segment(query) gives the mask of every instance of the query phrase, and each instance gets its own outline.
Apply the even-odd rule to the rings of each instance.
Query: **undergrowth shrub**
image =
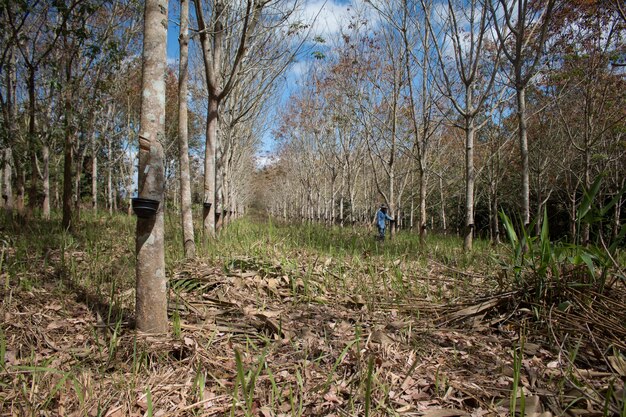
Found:
[[[623,256],[621,246],[626,235],[626,224],[622,226],[617,236],[610,242],[605,242],[601,229],[608,221],[609,213],[626,193],[626,188],[621,190],[608,204],[600,207],[595,204],[601,177],[590,188],[586,190],[578,210],[577,233],[572,242],[550,240],[548,215],[546,209],[542,214],[541,229],[538,235],[533,235],[536,219],[531,225],[515,227],[514,222],[503,212],[499,213],[510,244],[509,256],[499,261],[508,278],[505,290],[513,289],[524,293],[528,301],[540,304],[552,304],[562,301],[561,296],[571,288],[585,289],[589,292],[605,294],[618,283],[626,283],[626,278],[618,260]],[[580,236],[584,227],[594,227],[597,231],[593,242],[582,242]]]

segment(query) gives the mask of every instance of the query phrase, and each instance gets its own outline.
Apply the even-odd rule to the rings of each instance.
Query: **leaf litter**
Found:
[[[455,271],[433,260],[420,264],[404,258],[376,268],[355,258],[335,259],[301,251],[288,258],[277,255],[270,260],[245,256],[212,266],[199,260],[181,262],[171,267],[169,312],[172,329],[168,335],[137,335],[132,328],[133,290],[107,288],[117,294],[113,306],[91,302],[109,292],[100,288],[81,288],[79,281],[63,288],[48,285],[28,288],[18,285],[2,289],[2,370],[0,374],[0,416],[208,416],[229,414],[247,416],[364,416],[367,402],[370,415],[439,417],[521,415],[530,416],[618,414],[624,409],[624,343],[623,288],[610,295],[594,295],[593,304],[572,289],[570,310],[550,309],[550,316],[538,320],[532,307],[523,305],[517,292],[483,294],[492,285],[488,273]],[[47,275],[59,275],[60,256],[48,256]],[[80,251],[77,269],[88,268],[89,255]]]

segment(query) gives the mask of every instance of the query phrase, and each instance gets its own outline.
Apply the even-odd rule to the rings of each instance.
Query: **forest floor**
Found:
[[[79,231],[71,235],[60,231],[53,221],[24,226],[6,225],[1,229],[0,288],[0,416],[359,416],[579,416],[626,415],[624,382],[626,378],[626,289],[623,278],[609,280],[608,290],[600,293],[583,286],[566,285],[533,299],[533,286],[515,286],[507,269],[507,245],[495,248],[479,240],[471,254],[462,253],[460,239],[430,236],[423,248],[411,233],[401,233],[383,244],[375,243],[372,231],[302,225],[298,227],[244,220],[232,224],[217,242],[200,246],[197,260],[183,261],[177,218],[167,218],[167,272],[170,285],[169,315],[171,328],[168,335],[142,336],[133,329],[134,289],[134,219],[121,216],[83,219]],[[584,282],[584,270],[573,268],[567,273]]]

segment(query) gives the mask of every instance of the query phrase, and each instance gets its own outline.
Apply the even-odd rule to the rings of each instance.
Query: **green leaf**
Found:
[[[519,244],[518,237],[516,232],[510,219],[502,210],[499,214],[504,227],[510,242],[514,250]]]
[[[562,312],[566,312],[572,304],[570,301],[566,301],[562,302],[557,306],[558,310]]]
[[[582,260],[587,266],[592,278],[595,278],[595,265],[591,255],[588,253],[584,253],[579,256]]]
[[[600,214],[603,218],[608,212],[608,211],[616,205],[626,193],[626,183],[625,183],[621,190],[612,198],[610,202],[600,209]]]
[[[580,206],[578,210],[578,221],[582,221],[587,215],[590,211],[592,207],[593,202],[599,191],[603,176],[598,176],[594,182],[589,190],[584,190],[584,194],[583,199]]]
[[[544,211],[540,237],[541,251],[541,260],[543,272],[545,272],[545,270],[549,265],[552,258],[552,247],[549,237],[549,235],[547,209],[544,206]]]

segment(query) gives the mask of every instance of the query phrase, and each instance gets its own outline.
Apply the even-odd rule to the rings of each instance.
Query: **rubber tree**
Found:
[[[180,26],[179,41],[180,55],[179,68],[178,99],[179,103],[178,114],[179,119],[178,126],[179,162],[179,174],[181,206],[181,215],[183,239],[185,258],[195,258],[195,245],[192,212],[192,206],[190,176],[189,159],[188,128],[188,107],[187,103],[188,95],[188,60],[189,32],[188,24],[189,8],[189,0],[180,0]]]
[[[56,8],[47,2],[35,2],[24,7],[12,7],[12,2],[6,2],[2,5],[5,18],[6,30],[10,30],[9,45],[14,46],[19,53],[24,70],[28,100],[27,113],[27,146],[21,153],[27,154],[31,165],[30,175],[28,215],[32,214],[34,207],[38,200],[39,171],[36,169],[39,149],[46,148],[42,151],[48,153],[47,144],[41,142],[36,122],[37,102],[37,75],[55,48],[65,27],[67,19],[78,3],[73,1]],[[25,174],[19,160],[20,156],[14,154],[17,179],[17,210],[20,217],[24,214]],[[48,196],[44,196],[42,207],[47,207],[47,212],[44,216],[49,214]],[[49,19],[51,13],[56,13],[58,17],[52,26]]]
[[[230,93],[237,80],[242,64],[248,52],[248,39],[254,33],[263,8],[268,4],[270,0],[246,0],[241,15],[232,21],[228,21],[230,8],[221,0],[212,0],[210,22],[205,21],[201,0],[194,0],[200,40],[203,56],[206,81],[208,92],[208,103],[206,129],[204,193],[203,229],[207,237],[215,237],[216,183],[216,153],[218,134],[218,117],[220,104]],[[231,36],[236,36],[238,40],[233,51],[225,50],[225,41]],[[225,60],[228,67],[224,66]]]
[[[427,181],[429,166],[429,148],[436,130],[436,122],[433,117],[434,111],[433,95],[435,90],[433,83],[432,70],[430,62],[432,53],[432,36],[427,26],[424,22],[424,15],[430,13],[432,0],[421,4],[413,0],[400,0],[395,2],[382,1],[378,3],[373,3],[378,12],[398,35],[404,52],[403,59],[408,100],[410,129],[413,140],[411,152],[414,156],[417,168],[419,191],[418,197],[419,213],[419,234],[421,243],[425,243],[427,214],[426,205]]]
[[[479,117],[484,111],[486,101],[490,96],[498,70],[500,50],[487,55],[487,42],[486,35],[488,31],[490,18],[488,7],[477,0],[471,0],[469,4],[447,0],[447,15],[444,23],[446,31],[440,43],[435,42],[435,47],[441,74],[441,89],[450,101],[455,112],[461,118],[461,124],[454,119],[450,120],[465,133],[465,216],[464,251],[472,250],[474,228],[474,196],[475,190],[474,144],[476,133],[489,121],[487,116],[481,123]],[[431,35],[435,37],[435,30],[430,18],[430,8],[423,2],[426,19]],[[450,68],[445,50],[446,44],[451,45],[455,66]],[[467,37],[467,43],[462,40]]]
[[[527,126],[526,95],[527,86],[538,71],[538,65],[543,54],[544,45],[546,40],[551,17],[557,0],[548,0],[544,2],[537,2],[530,0],[489,0],[487,3],[490,8],[494,23],[493,27],[500,43],[504,55],[511,65],[511,72],[510,79],[516,93],[517,114],[518,122],[518,135],[521,163],[522,189],[521,200],[522,220],[525,225],[530,224],[530,173]]]
[[[1,37],[3,46],[0,52],[0,72],[2,75],[2,87],[0,90],[0,107],[2,111],[2,124],[0,132],[2,136],[2,155],[3,159],[2,164],[3,170],[2,187],[2,197],[6,214],[10,219],[13,215],[13,211],[14,205],[12,184],[13,172],[18,166],[14,167],[13,148],[17,146],[16,139],[18,135],[17,116],[17,104],[16,49],[15,45],[16,37],[11,33],[3,30]],[[10,5],[6,4],[1,15],[3,24],[7,27],[10,14],[6,11]]]
[[[378,194],[389,209],[389,215],[398,219],[399,201],[397,163],[400,155],[400,149],[399,138],[401,134],[402,91],[404,86],[404,50],[398,47],[398,37],[393,29],[386,28],[382,32],[380,40],[383,58],[375,64],[374,69],[369,75],[370,91],[370,102],[365,101],[361,104],[366,115],[361,122],[366,132],[366,143],[370,162],[372,166],[373,180]],[[395,223],[391,223],[389,239],[393,237]]]
[[[165,82],[167,22],[167,0],[145,0],[142,81],[142,93],[140,117],[138,191],[139,197],[158,201],[159,205],[155,215],[147,218],[138,217],[136,231],[136,326],[139,331],[150,333],[165,333],[167,329],[167,307],[164,244],[164,152],[162,144],[165,128]]]

